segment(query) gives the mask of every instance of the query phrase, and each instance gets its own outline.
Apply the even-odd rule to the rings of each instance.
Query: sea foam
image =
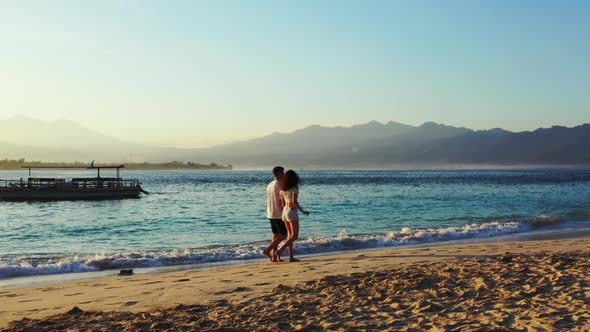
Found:
[[[46,257],[42,256],[8,256],[0,259],[0,278],[9,278],[22,276],[69,273],[96,271],[125,268],[156,267],[244,260],[262,258],[261,252],[268,243],[261,242],[243,245],[202,248],[188,248],[169,250],[138,250],[113,253],[105,253],[83,256],[75,255]],[[471,223],[456,227],[427,228],[421,229],[404,227],[400,230],[379,234],[347,234],[346,230],[341,230],[338,235],[307,238],[296,242],[297,254],[313,254],[360,249],[381,248],[456,240],[489,237],[526,232],[536,229],[551,227],[559,224],[563,221],[558,217],[540,216],[535,218],[516,220],[499,220],[482,223]]]

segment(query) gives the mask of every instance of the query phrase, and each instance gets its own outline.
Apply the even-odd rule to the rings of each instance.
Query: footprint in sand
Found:
[[[138,303],[137,301],[129,301],[127,302],[122,304],[122,306],[132,306]]]
[[[81,295],[85,293],[73,293],[71,294],[67,294],[63,295],[68,297],[71,296]]]
[[[8,294],[4,295],[1,295],[0,297],[4,297],[11,298],[15,297],[22,296],[22,294]]]
[[[230,294],[236,292],[241,292],[250,291],[253,289],[246,287],[238,287],[233,290],[229,291],[219,291],[212,294],[215,295],[219,295]]]
[[[179,279],[174,281],[175,282],[186,282],[191,280],[187,278],[183,279]]]
[[[256,283],[255,286],[263,286],[270,285],[270,283],[266,282],[262,282],[264,283]]]
[[[22,300],[17,303],[22,303],[33,302],[42,301],[42,299],[32,299],[28,300]]]
[[[119,297],[117,296],[103,296],[105,297],[101,297],[101,299],[114,299]],[[119,304],[117,303],[111,303],[114,304]]]
[[[162,281],[150,281],[152,282],[147,282],[142,285],[145,285],[154,284],[158,283],[162,283]]]

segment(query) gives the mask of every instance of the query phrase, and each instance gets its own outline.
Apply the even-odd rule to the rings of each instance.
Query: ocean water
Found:
[[[269,171],[123,171],[124,178],[138,178],[151,194],[140,199],[101,201],[31,202],[0,202],[0,279],[31,275],[84,272],[124,268],[166,266],[262,258],[260,251],[268,244],[271,234],[266,215],[265,187],[272,177]],[[590,229],[590,171],[299,171],[303,181],[300,197],[301,205],[312,213],[309,217],[302,216],[300,240],[296,244],[296,254],[307,254],[356,249],[386,247],[461,239],[481,239],[509,234],[551,231],[557,229]],[[0,171],[0,178],[19,178],[27,175],[23,171]],[[47,172],[36,175],[72,177],[81,173],[63,171]]]

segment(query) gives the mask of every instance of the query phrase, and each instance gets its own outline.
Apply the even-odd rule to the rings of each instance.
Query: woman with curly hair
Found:
[[[291,169],[284,174],[280,184],[280,194],[284,204],[282,215],[282,217],[287,227],[288,235],[288,240],[275,253],[277,262],[279,261],[284,249],[289,248],[289,253],[290,263],[300,261],[294,257],[293,242],[297,240],[299,235],[299,218],[298,211],[301,211],[305,216],[309,215],[309,212],[303,209],[300,205],[298,200],[300,179],[296,172]]]

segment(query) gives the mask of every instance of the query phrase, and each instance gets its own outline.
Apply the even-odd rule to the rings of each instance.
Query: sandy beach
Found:
[[[437,330],[500,330],[512,331],[543,330],[590,330],[590,236],[571,239],[483,243],[378,250],[306,257],[299,263],[265,263],[191,271],[185,271],[105,278],[0,290],[0,325],[7,331],[50,331],[74,329],[109,330],[214,330],[229,329],[249,331],[298,330],[314,331],[331,330]]]

